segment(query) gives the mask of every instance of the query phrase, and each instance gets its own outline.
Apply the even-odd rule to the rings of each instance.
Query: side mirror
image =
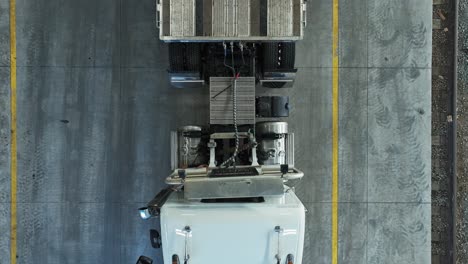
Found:
[[[141,218],[145,220],[151,218],[151,213],[149,212],[149,208],[147,207],[142,207],[138,209],[139,213]]]
[[[139,259],[138,259],[136,264],[152,264],[153,262],[154,261],[150,258],[145,256],[140,256]]]

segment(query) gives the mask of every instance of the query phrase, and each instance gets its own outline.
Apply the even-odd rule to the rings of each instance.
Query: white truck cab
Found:
[[[161,210],[161,237],[164,261],[166,263],[173,263],[173,259],[177,259],[182,263],[217,263],[229,264],[250,263],[266,264],[277,263],[288,263],[287,258],[292,263],[301,263],[304,238],[305,218],[305,208],[293,192],[287,186],[283,195],[258,198],[228,199],[190,201],[185,199],[181,192],[171,194],[169,198]]]

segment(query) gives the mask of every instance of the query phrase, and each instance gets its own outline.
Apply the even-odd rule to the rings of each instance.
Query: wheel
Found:
[[[278,43],[264,43],[263,46],[263,67],[264,71],[269,71],[276,70],[278,66]]]
[[[295,42],[272,42],[270,43],[263,43],[263,65],[264,71],[285,70],[290,70],[294,69],[295,59]]]
[[[187,43],[185,48],[186,68],[187,71],[200,71],[201,57],[200,45],[197,43]]]
[[[201,61],[201,56],[200,45],[197,43],[169,43],[169,60],[170,66],[169,71],[174,72],[193,71],[198,72],[200,71]]]
[[[184,71],[184,64],[185,44],[183,43],[169,43],[169,64],[170,62],[169,70],[172,72],[177,72]]]
[[[269,43],[263,43],[263,73],[267,72],[284,71],[289,72],[294,71],[295,57],[295,42],[271,42]],[[286,82],[265,82],[261,84],[268,88],[282,88],[286,86]]]
[[[279,50],[281,59],[281,64],[280,68],[283,69],[294,69],[295,59],[295,43],[293,42],[280,42],[279,46]]]

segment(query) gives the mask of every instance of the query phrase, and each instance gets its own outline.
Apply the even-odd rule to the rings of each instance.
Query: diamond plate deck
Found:
[[[212,77],[210,80],[210,124],[217,124],[228,125],[233,124],[233,84],[234,86],[233,78],[229,77]],[[237,122],[239,125],[248,124],[255,124],[255,77],[241,77],[236,80],[237,96]]]

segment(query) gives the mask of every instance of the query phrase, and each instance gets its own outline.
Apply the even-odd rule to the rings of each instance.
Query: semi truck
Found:
[[[285,120],[289,115],[289,96],[256,95],[256,89],[281,89],[293,87],[297,70],[294,66],[295,58],[295,42],[302,40],[306,23],[306,0],[156,0],[156,23],[161,41],[167,42],[169,59],[168,76],[172,87],[178,89],[210,89],[206,101],[209,106],[208,124],[190,124],[171,132],[171,150],[167,152],[171,157],[171,170],[165,180],[167,187],[162,190],[145,206],[138,209],[141,219],[159,218],[160,226],[150,230],[150,242],[153,247],[162,251],[163,263],[227,264],[250,263],[302,264],[306,209],[295,193],[291,183],[300,180],[305,174],[294,165],[294,135]],[[141,256],[137,263],[154,263],[149,257]]]

